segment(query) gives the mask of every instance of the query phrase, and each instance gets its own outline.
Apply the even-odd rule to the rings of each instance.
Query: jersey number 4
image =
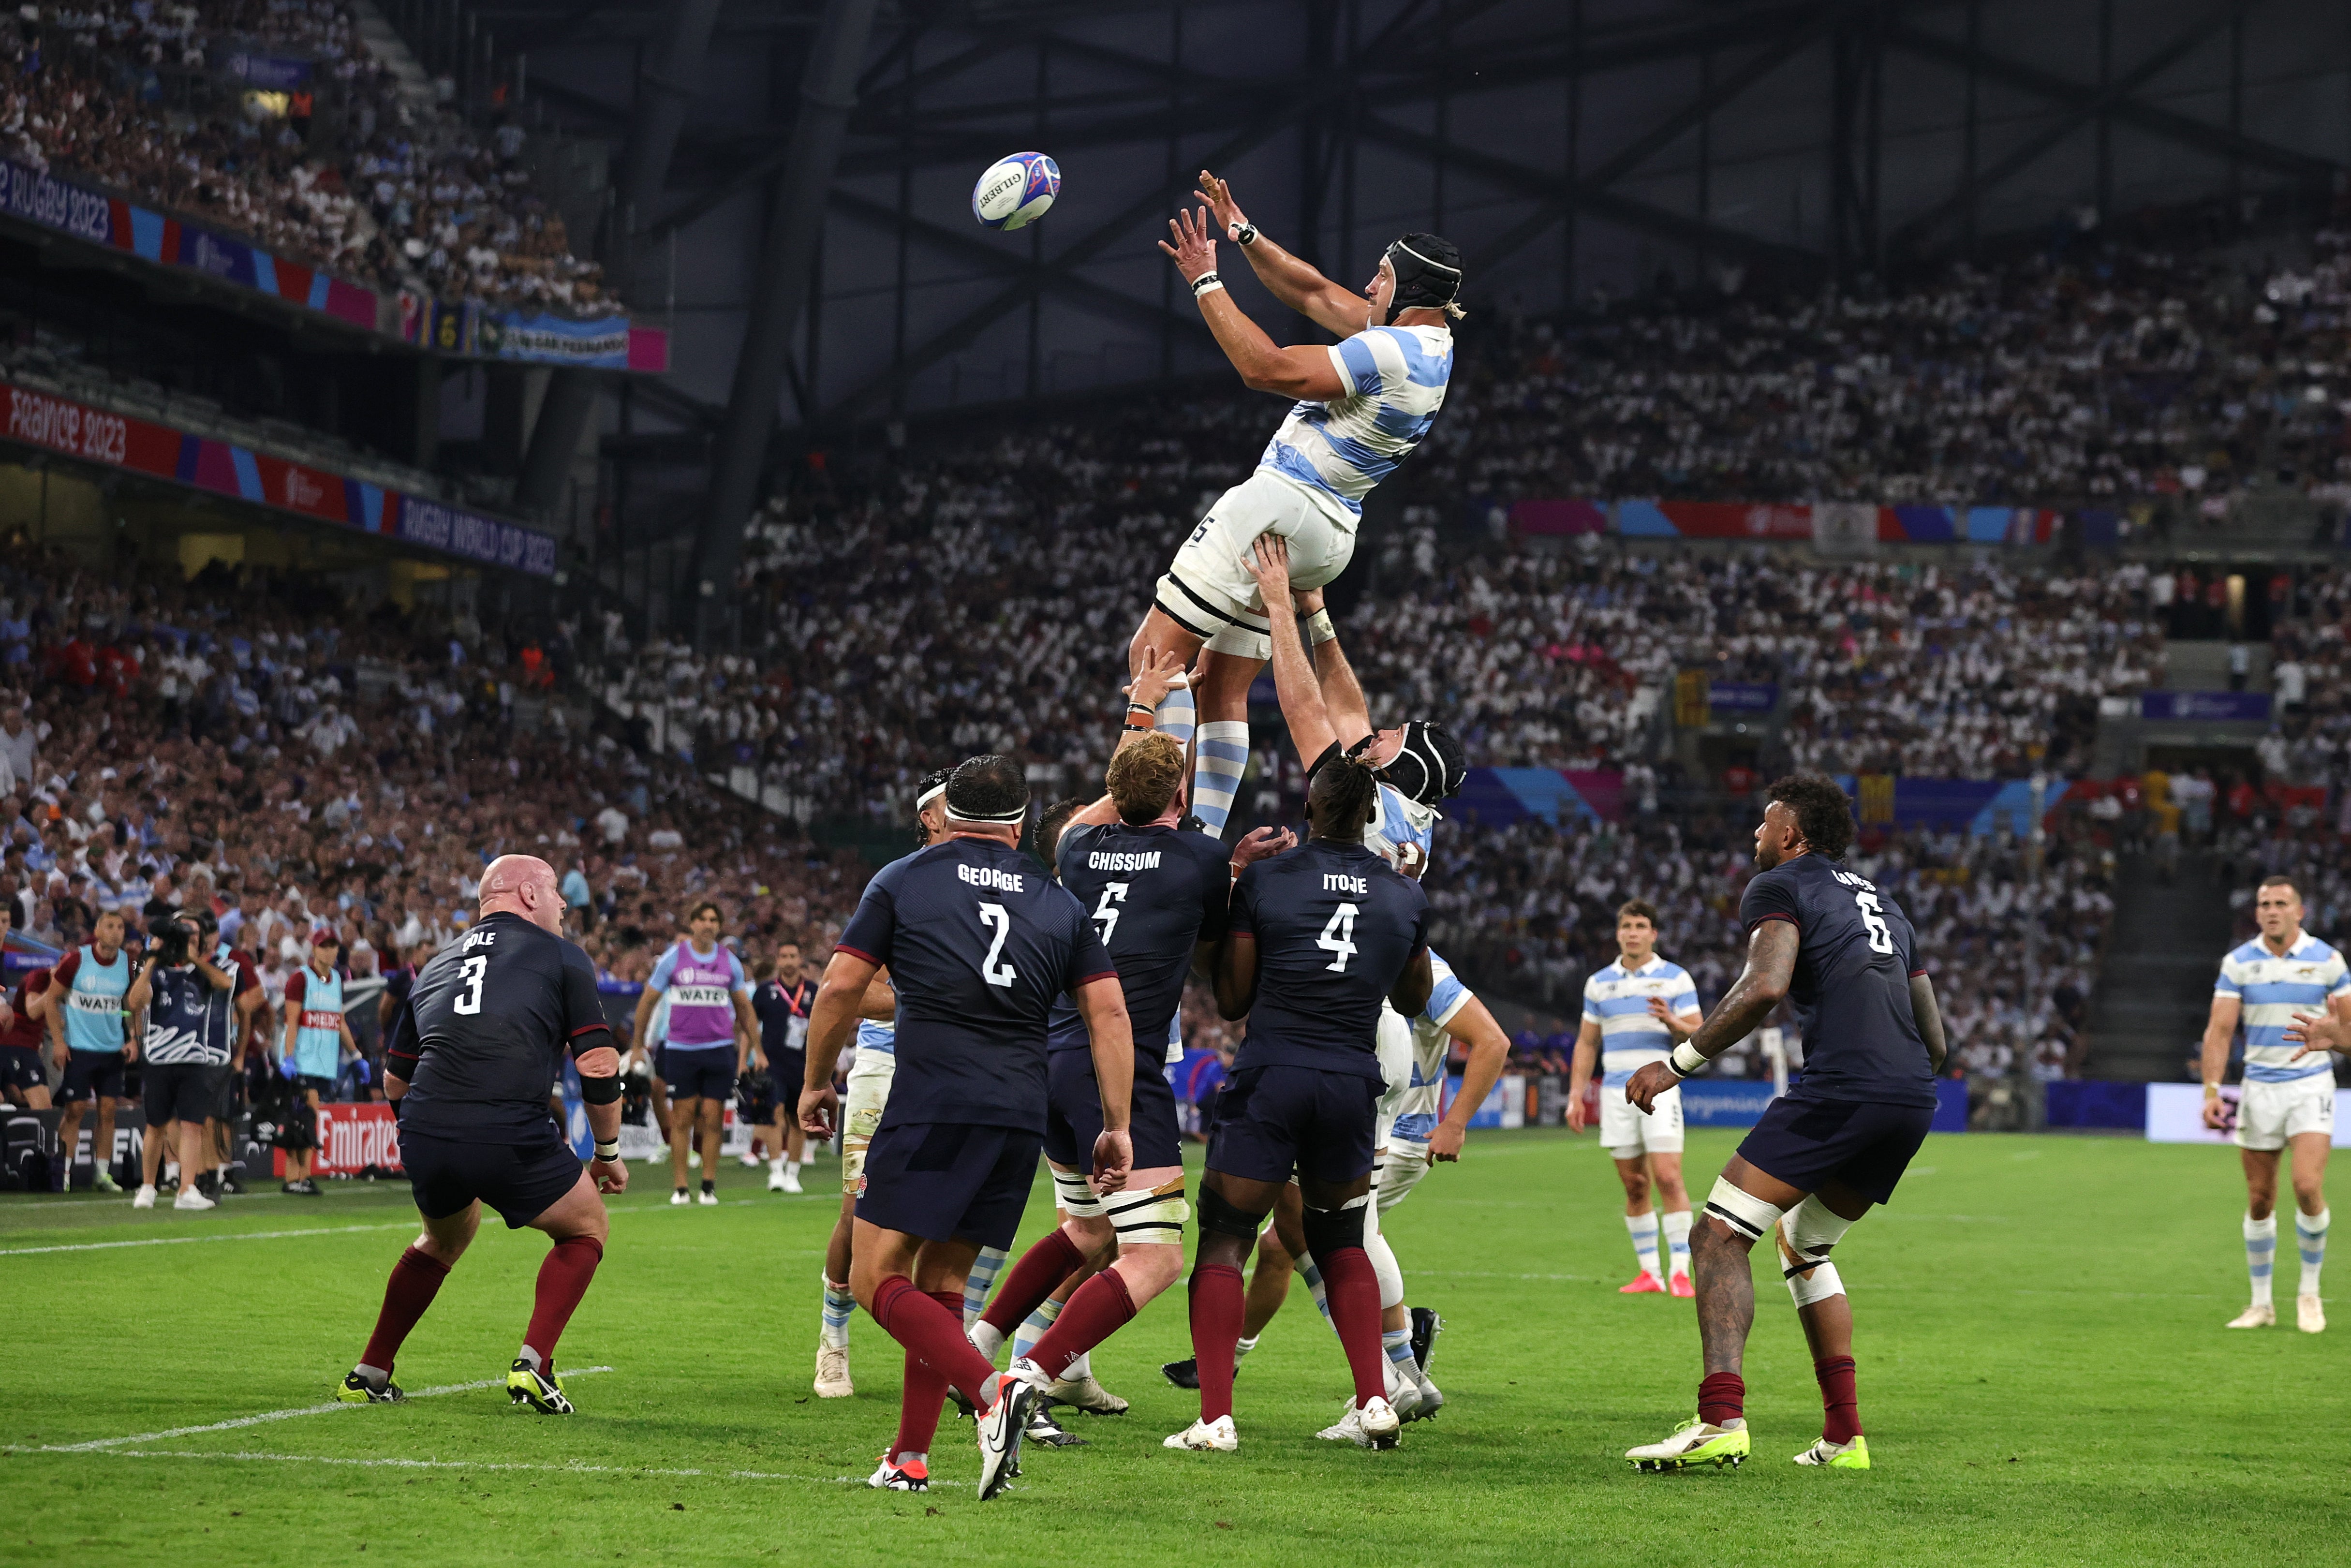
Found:
[[[1329,972],[1341,973],[1345,971],[1348,961],[1358,949],[1353,940],[1353,927],[1359,911],[1358,906],[1351,903],[1343,903],[1337,907],[1317,942],[1318,946],[1333,953],[1333,960],[1325,967]]]
[[[1000,961],[1003,948],[1011,928],[1008,913],[999,902],[983,902],[978,904],[979,918],[982,925],[992,929],[994,934],[981,966],[981,976],[988,985],[1008,988],[1015,984],[1016,973],[1008,963]]]
[[[486,956],[476,956],[464,959],[461,967],[461,980],[465,988],[453,1000],[453,1010],[457,1014],[469,1016],[477,1015],[481,1012],[482,996],[488,960]]]
[[[1874,893],[1864,891],[1855,894],[1855,901],[1867,932],[1870,948],[1878,954],[1892,954],[1895,950],[1890,930],[1881,914],[1878,897]]]

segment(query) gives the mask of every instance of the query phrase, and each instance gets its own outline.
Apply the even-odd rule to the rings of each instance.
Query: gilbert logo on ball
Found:
[[[972,198],[973,215],[984,225],[1007,231],[1017,230],[1040,218],[1050,208],[1061,188],[1061,177],[1054,160],[1038,152],[1024,152],[1003,158],[985,171],[974,187]]]

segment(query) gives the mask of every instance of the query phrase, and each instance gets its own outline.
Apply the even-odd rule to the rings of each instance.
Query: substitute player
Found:
[[[2323,1189],[2334,1122],[2335,1084],[2330,1058],[2300,1051],[2287,1035],[2299,1012],[2351,1013],[2351,975],[2341,954],[2303,931],[2304,904],[2292,878],[2272,875],[2260,883],[2254,904],[2259,935],[2223,957],[2202,1045],[2203,1121],[2217,1131],[2228,1128],[2230,1109],[2220,1094],[2232,1040],[2241,1022],[2245,1033],[2243,1083],[2234,1125],[2248,1193],[2242,1232],[2252,1291],[2251,1305],[2228,1328],[2273,1326],[2273,1273],[2277,1242],[2276,1200],[2281,1152],[2291,1150],[2301,1271],[2297,1298],[2297,1327],[2316,1333],[2326,1327],[2319,1282],[2331,1216]]]
[[[811,1022],[801,1122],[809,1133],[829,1134],[838,1107],[831,1073],[871,979],[883,963],[893,967],[900,1005],[895,1044],[899,1062],[888,1106],[868,1148],[857,1202],[852,1282],[861,1305],[906,1348],[900,1429],[869,1484],[890,1490],[928,1490],[928,1451],[950,1385],[979,1410],[980,1500],[996,1497],[1012,1472],[1037,1391],[1027,1380],[997,1372],[963,1333],[963,1285],[980,1246],[1009,1247],[1032,1183],[1047,1113],[1047,1030],[1053,1002],[1067,992],[1086,1020],[1100,1090],[1102,1127],[1092,1154],[1094,1192],[1104,1197],[1123,1188],[1134,1157],[1126,1127],[1134,1055],[1116,971],[1076,899],[1043,875],[1018,846],[1029,797],[1021,765],[998,755],[959,764],[946,785],[948,841],[883,869],[870,883],[826,969]]]
[[[1636,898],[1620,905],[1615,922],[1620,957],[1586,980],[1583,1018],[1571,1066],[1566,1118],[1571,1131],[1580,1133],[1587,1124],[1584,1095],[1596,1061],[1604,1073],[1600,1094],[1601,1143],[1613,1158],[1625,1195],[1625,1219],[1639,1270],[1620,1294],[1667,1292],[1684,1299],[1695,1293],[1689,1277],[1690,1208],[1681,1167],[1685,1132],[1678,1087],[1661,1092],[1646,1117],[1628,1103],[1624,1086],[1640,1066],[1663,1061],[1704,1021],[1688,972],[1655,954],[1658,923],[1655,907]],[[1671,1268],[1660,1268],[1660,1220],[1650,1201],[1654,1185]]]
[[[804,974],[800,948],[795,941],[779,942],[769,973],[754,990],[751,1005],[760,1029],[762,1051],[766,1060],[774,1116],[768,1190],[800,1196],[799,1174],[806,1137],[797,1121],[797,1097],[804,1077],[807,1023],[817,984]]]
[[[1207,325],[1247,387],[1298,399],[1248,479],[1221,496],[1179,549],[1130,648],[1130,667],[1140,671],[1147,650],[1177,653],[1186,663],[1205,648],[1193,685],[1198,717],[1192,808],[1212,834],[1221,836],[1249,757],[1248,692],[1270,654],[1269,609],[1249,568],[1253,540],[1269,532],[1285,540],[1295,587],[1317,590],[1340,575],[1353,556],[1364,498],[1424,439],[1444,400],[1453,363],[1451,321],[1464,314],[1456,300],[1462,277],[1457,248],[1433,234],[1408,234],[1391,244],[1360,295],[1341,287],[1259,234],[1240,211],[1224,183],[1202,170],[1199,215],[1186,211],[1169,224],[1174,244],[1160,243],[1194,293]],[[1276,298],[1345,340],[1330,346],[1278,347],[1236,304],[1217,274],[1212,213]]]
[[[1364,1246],[1383,1079],[1376,1038],[1382,998],[1408,1017],[1426,1007],[1433,986],[1425,936],[1428,904],[1419,887],[1364,846],[1363,834],[1378,811],[1378,778],[1360,760],[1333,756],[1309,780],[1309,841],[1246,870],[1237,881],[1214,975],[1217,1006],[1225,1019],[1248,1018],[1248,1032],[1222,1095],[1201,1186],[1201,1234],[1190,1284],[1190,1327],[1201,1392],[1200,1418],[1165,1442],[1170,1448],[1234,1451],[1238,1441],[1231,1413],[1235,1345],[1246,1316],[1240,1267],[1292,1175],[1301,1186],[1302,1240],[1318,1262],[1355,1387],[1341,1420],[1363,1447],[1394,1447],[1400,1419],[1387,1400],[1380,1331],[1381,1287]]]
[[[554,1369],[555,1346],[603,1257],[608,1218],[600,1194],[624,1191],[628,1174],[618,1155],[622,1090],[618,1051],[597,993],[594,962],[560,934],[565,905],[553,868],[533,856],[505,855],[484,872],[478,922],[419,973],[404,1008],[405,1026],[387,1051],[385,1089],[397,1108],[401,1153],[424,1228],[392,1270],[374,1333],[336,1396],[346,1403],[389,1403],[404,1397],[392,1377],[396,1354],[477,1232],[483,1203],[496,1209],[510,1229],[538,1228],[554,1241],[537,1278],[534,1309],[506,1384],[511,1400],[544,1413],[568,1415],[573,1408]],[[567,1049],[574,1058],[596,1156],[584,1171],[549,1111],[546,1087]]]
[[[688,1158],[695,1135],[699,1133],[702,1176],[699,1203],[716,1205],[716,1185],[726,1107],[733,1098],[736,1081],[744,1072],[758,1025],[750,1006],[750,987],[738,956],[721,943],[722,915],[717,904],[705,900],[690,911],[686,934],[664,955],[640,994],[635,1012],[635,1034],[643,1040],[656,1003],[666,991],[670,1005],[662,1063],[671,1110],[673,1206],[688,1204]]]
[[[1750,1248],[1771,1233],[1811,1352],[1825,1410],[1823,1437],[1794,1458],[1801,1465],[1865,1470],[1871,1462],[1856,1408],[1850,1304],[1829,1251],[1871,1205],[1886,1203],[1931,1125],[1945,1042],[1931,983],[1915,956],[1912,926],[1889,894],[1837,864],[1855,832],[1848,800],[1833,779],[1797,774],[1772,782],[1755,837],[1757,874],[1743,894],[1740,916],[1750,936],[1746,967],[1709,1019],[1666,1061],[1638,1068],[1625,1088],[1630,1103],[1647,1114],[1658,1096],[1756,1028],[1784,998],[1792,1000],[1802,1027],[1806,1069],[1799,1083],[1771,1103],[1725,1168],[1692,1235],[1693,1270],[1704,1364],[1697,1416],[1663,1441],[1626,1451],[1637,1469],[1741,1463],[1750,1451],[1740,1370],[1754,1309]]]
[[[48,1036],[64,1075],[59,1090],[58,1167],[57,1191],[68,1191],[78,1146],[78,1130],[85,1107],[95,1102],[98,1113],[92,1148],[95,1187],[104,1193],[122,1190],[110,1173],[117,1110],[131,1108],[126,1093],[126,1063],[137,1060],[138,1043],[127,1037],[124,1001],[134,975],[133,962],[124,949],[124,918],[118,910],[105,910],[93,920],[91,941],[67,953],[51,971],[43,1008]]]

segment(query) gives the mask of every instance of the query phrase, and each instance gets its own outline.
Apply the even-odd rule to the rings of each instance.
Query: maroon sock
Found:
[[[1008,1337],[1050,1295],[1060,1283],[1085,1263],[1085,1256],[1058,1227],[1033,1245],[1005,1277],[994,1300],[981,1318]]]
[[[1314,1260],[1321,1270],[1331,1315],[1353,1375],[1358,1409],[1372,1397],[1384,1397],[1387,1360],[1382,1342],[1380,1290],[1376,1273],[1364,1249],[1358,1245],[1335,1249],[1329,1257]]]
[[[390,1372],[403,1341],[430,1305],[449,1271],[448,1267],[412,1246],[399,1257],[388,1279],[378,1321],[361,1358],[362,1364]]]
[[[604,1252],[601,1240],[583,1235],[558,1239],[543,1262],[537,1280],[534,1309],[523,1343],[539,1355],[541,1371],[551,1372],[557,1342],[590,1284]]]
[[[1863,1432],[1858,1415],[1855,1360],[1849,1355],[1823,1359],[1815,1363],[1815,1373],[1824,1406],[1823,1439],[1834,1444],[1845,1444]]]
[[[1698,1398],[1698,1416],[1709,1425],[1723,1426],[1733,1420],[1743,1419],[1744,1383],[1740,1375],[1727,1371],[1707,1375],[1701,1382]]]
[[[889,1457],[893,1461],[906,1453],[928,1454],[935,1436],[948,1386],[947,1379],[909,1348],[905,1354],[900,1423]],[[930,1292],[931,1299],[959,1317],[963,1306],[961,1292]]]
[[[1060,1379],[1069,1364],[1098,1344],[1136,1315],[1137,1308],[1122,1276],[1113,1269],[1094,1275],[1074,1293],[1052,1325],[1032,1348],[1029,1358],[1050,1377]]]
[[[965,1337],[960,1316],[960,1297],[943,1293],[934,1298],[919,1291],[903,1275],[886,1278],[874,1294],[870,1313],[893,1337],[979,1407],[989,1403],[987,1385],[997,1371]]]
[[[1201,1403],[1201,1420],[1211,1422],[1232,1414],[1232,1395],[1236,1364],[1235,1348],[1245,1322],[1246,1301],[1241,1270],[1230,1265],[1197,1265],[1189,1279],[1189,1318]]]

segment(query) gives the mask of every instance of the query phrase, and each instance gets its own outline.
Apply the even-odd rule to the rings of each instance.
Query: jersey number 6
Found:
[[[488,960],[485,955],[464,958],[461,967],[461,979],[467,988],[454,999],[453,1009],[456,1014],[471,1016],[480,1014],[483,989]]]
[[[1008,913],[1000,903],[983,902],[978,904],[979,918],[984,926],[992,927],[994,935],[981,966],[982,977],[988,985],[1005,988],[1014,986],[1017,976],[1009,963],[999,963],[1003,947],[1010,931]]]
[[[1892,954],[1895,950],[1890,930],[1882,915],[1878,898],[1875,894],[1865,891],[1855,894],[1855,900],[1868,935],[1869,946],[1873,951],[1881,954]]]

